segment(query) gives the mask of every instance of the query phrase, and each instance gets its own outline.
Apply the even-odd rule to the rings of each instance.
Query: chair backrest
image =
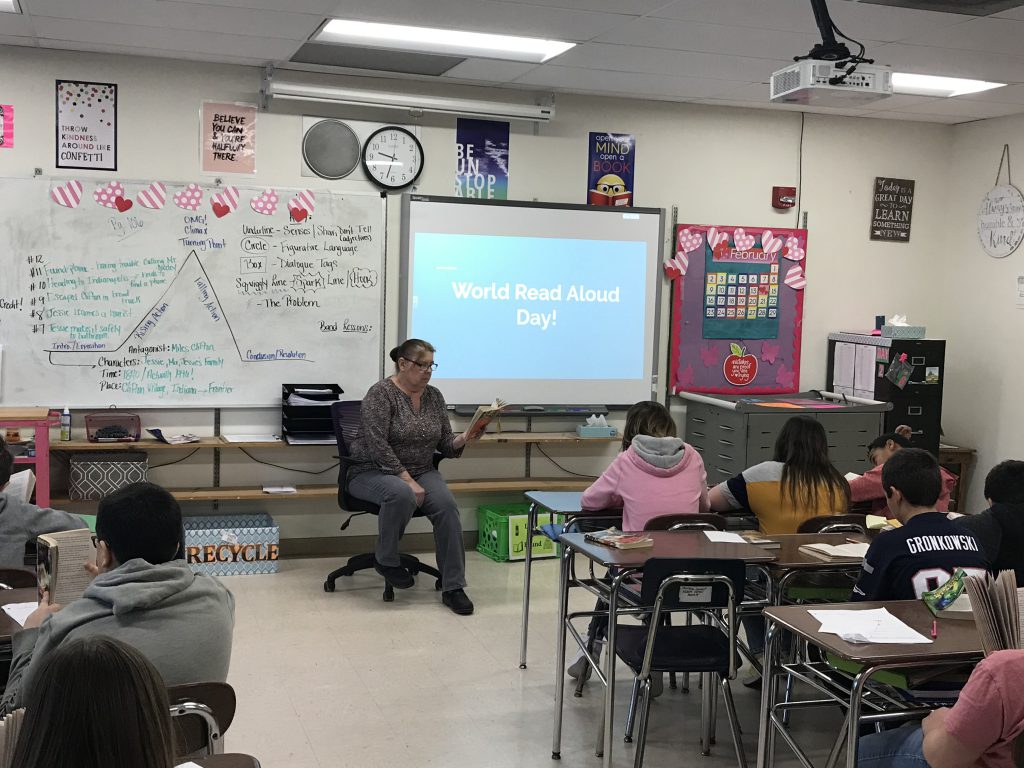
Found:
[[[350,446],[358,433],[361,421],[361,401],[336,401],[331,404],[331,416],[340,458],[345,459],[350,458]]]
[[[677,608],[726,608],[729,602],[729,590],[723,583],[716,583],[711,590],[681,590],[679,583],[662,592],[662,584],[670,577],[677,575],[700,576],[726,576],[732,584],[734,600],[738,601],[743,595],[746,578],[746,563],[741,560],[701,558],[651,558],[644,564],[640,601],[643,606],[653,606],[660,592],[662,596],[662,608],[666,610]]]
[[[644,531],[669,530],[713,530],[724,531],[727,527],[727,521],[723,516],[711,513],[700,513],[698,514],[672,514],[655,517],[648,520],[644,527]]]
[[[867,527],[865,515],[861,514],[843,514],[841,515],[827,515],[812,517],[802,522],[797,529],[797,533],[821,533],[844,532],[855,532],[867,535]]]
[[[236,698],[232,686],[223,682],[209,682],[172,686],[167,689],[174,731],[176,756],[180,758],[201,755],[212,755],[222,751],[222,737],[233,721],[236,707]]]
[[[31,588],[37,586],[37,577],[35,573],[27,570],[12,568],[0,568],[0,589],[8,589]]]

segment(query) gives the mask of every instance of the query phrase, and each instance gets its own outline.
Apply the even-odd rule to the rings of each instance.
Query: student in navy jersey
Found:
[[[920,598],[923,592],[934,589],[949,579],[956,568],[963,568],[968,574],[983,575],[989,564],[973,534],[935,509],[942,487],[942,479],[937,461],[929,452],[920,449],[906,448],[894,454],[884,463],[882,479],[889,510],[903,527],[882,533],[872,544],[865,557],[860,576],[851,598],[856,601],[905,600]]]

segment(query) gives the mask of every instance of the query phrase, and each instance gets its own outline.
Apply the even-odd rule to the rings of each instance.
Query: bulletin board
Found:
[[[675,257],[664,265],[667,277],[674,282],[671,323],[670,386],[673,394],[683,391],[713,394],[781,394],[798,392],[804,292],[806,287],[807,230],[797,229],[776,229],[682,224],[677,226]]]

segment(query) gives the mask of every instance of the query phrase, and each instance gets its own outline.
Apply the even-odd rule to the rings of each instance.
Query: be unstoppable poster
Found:
[[[455,193],[457,197],[504,200],[508,199],[509,143],[509,124],[505,122],[461,118],[457,120],[456,143],[456,168]]]

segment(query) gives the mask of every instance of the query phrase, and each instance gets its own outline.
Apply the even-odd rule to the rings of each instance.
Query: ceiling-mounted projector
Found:
[[[881,65],[859,64],[853,72],[847,72],[849,66],[844,63],[806,59],[779,70],[772,75],[770,90],[771,102],[840,107],[869,103],[893,95],[892,68]]]
[[[810,0],[816,23],[823,40],[814,46],[807,55],[795,57],[796,63],[773,73],[770,88],[771,102],[819,106],[844,107],[869,103],[893,95],[892,72],[891,67],[874,64],[874,60],[865,57],[865,45],[842,33],[832,20],[826,0]],[[857,45],[860,51],[853,55],[846,44],[837,40],[837,36]]]

